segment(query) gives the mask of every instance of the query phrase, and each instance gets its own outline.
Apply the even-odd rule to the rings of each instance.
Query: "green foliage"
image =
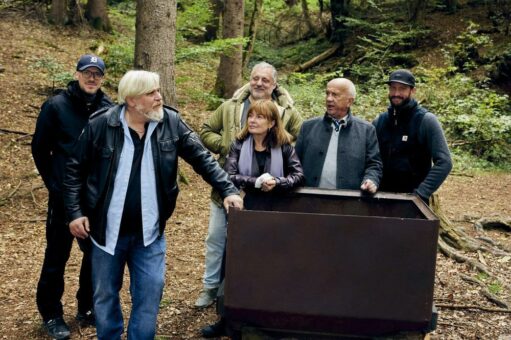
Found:
[[[291,65],[299,64],[312,58],[317,55],[318,51],[327,50],[332,44],[325,39],[319,38],[313,38],[305,41],[302,41],[298,44],[283,46],[276,48],[272,46],[267,42],[262,40],[257,40],[255,44],[253,53],[250,60],[250,66],[261,61],[265,61],[273,65],[278,69]]]
[[[503,292],[503,288],[502,284],[498,282],[495,282],[488,285],[488,289],[492,294],[497,295]]]
[[[175,57],[177,62],[181,62],[185,60],[191,60],[199,58],[204,58],[208,56],[214,55],[219,56],[223,54],[229,55],[233,49],[236,45],[245,44],[248,40],[248,38],[230,38],[228,39],[219,39],[209,42],[204,43],[199,45],[194,45],[190,44],[187,46],[183,46],[176,51]]]
[[[355,18],[345,18],[348,27],[359,32],[358,37],[358,41],[352,49],[356,56],[356,63],[360,65],[367,65],[371,67],[375,65],[379,67],[401,65],[410,68],[419,64],[412,53],[414,49],[418,47],[420,41],[426,39],[429,35],[431,31],[412,26],[404,26],[397,25],[393,22],[384,21],[377,23]]]
[[[420,90],[423,94],[424,102],[428,109],[437,114],[451,143],[451,147],[455,151],[467,152],[483,160],[497,164],[509,163],[511,159],[511,105],[508,96],[496,93],[495,91],[485,87],[478,87],[474,81],[462,74],[449,75],[450,69],[421,69],[424,84],[420,85]]]
[[[55,58],[47,56],[49,57],[44,57],[35,62],[32,66],[32,68],[42,70],[47,74],[48,78],[52,84],[52,89],[55,89],[57,87],[64,87],[67,83],[73,79],[73,73],[65,71],[63,65],[59,63]]]
[[[182,34],[184,36],[202,36],[205,31],[205,27],[211,20],[215,20],[211,7],[211,2],[208,0],[178,0],[178,13],[176,26],[178,30],[178,34]]]
[[[450,58],[452,64],[456,67],[459,72],[466,72],[474,69],[481,63],[481,59],[479,51],[482,47],[488,47],[492,43],[490,38],[484,34],[478,34],[477,31],[480,26],[472,22],[470,22],[466,30],[457,37],[455,43],[447,45],[446,55]]]
[[[107,45],[108,47],[103,58],[107,66],[108,76],[106,79],[109,82],[117,83],[117,80],[121,78],[124,73],[133,68],[134,62],[134,38],[122,37],[118,37],[114,42]]]

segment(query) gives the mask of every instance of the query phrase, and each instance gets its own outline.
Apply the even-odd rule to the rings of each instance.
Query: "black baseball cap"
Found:
[[[94,67],[98,68],[104,75],[105,68],[105,64],[103,60],[99,57],[95,55],[90,54],[86,54],[81,56],[77,64],[76,70],[79,71],[83,71],[88,68],[90,67]]]
[[[400,69],[395,71],[394,71],[390,74],[389,79],[386,83],[389,84],[392,82],[396,82],[404,84],[413,87],[415,87],[415,79],[412,73],[409,71],[405,69]]]

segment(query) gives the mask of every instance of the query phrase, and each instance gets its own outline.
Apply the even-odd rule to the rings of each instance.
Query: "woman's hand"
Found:
[[[275,178],[271,177],[273,178],[271,178],[267,180],[262,183],[261,190],[265,192],[268,192],[275,188],[276,184],[276,182]]]

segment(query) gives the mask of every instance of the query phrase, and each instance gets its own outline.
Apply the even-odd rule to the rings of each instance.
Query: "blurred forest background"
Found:
[[[305,118],[324,113],[323,92],[326,81],[334,77],[347,77],[357,85],[359,95],[353,112],[369,120],[385,109],[387,104],[385,80],[391,70],[398,68],[411,68],[418,79],[418,99],[441,119],[459,166],[509,168],[511,152],[511,108],[509,97],[511,90],[511,2],[506,0],[385,1],[313,0],[173,0],[169,1],[91,0],[53,0],[49,1],[3,1],[2,7],[23,7],[28,11],[33,10],[43,21],[79,28],[88,25],[106,32],[89,44],[90,50],[104,57],[108,66],[108,85],[114,92],[117,81],[125,71],[134,67],[159,71],[162,76],[166,103],[179,107],[188,101],[202,101],[214,109],[223,98],[228,98],[247,76],[252,65],[260,61],[268,61],[280,71],[279,83],[290,91],[300,112]],[[51,55],[33,64],[48,75],[53,87],[62,87],[73,74]],[[185,94],[176,97],[176,87],[186,86]],[[194,79],[208,79],[190,86],[185,85]],[[175,69],[181,73],[175,78]]]

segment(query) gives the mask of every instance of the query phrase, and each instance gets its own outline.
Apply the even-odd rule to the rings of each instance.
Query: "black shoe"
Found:
[[[227,335],[225,324],[225,320],[226,319],[222,318],[220,320],[215,323],[211,325],[209,325],[201,329],[201,334],[203,338],[216,338],[224,336],[228,336]]]
[[[84,312],[86,313],[78,312],[75,318],[80,326],[81,327],[95,326],[95,315],[93,310],[88,310],[90,311]]]
[[[65,339],[69,339],[70,334],[70,330],[68,326],[62,317],[56,317],[58,318],[51,319],[45,322],[44,323],[44,327],[48,335],[54,339],[61,340]]]

